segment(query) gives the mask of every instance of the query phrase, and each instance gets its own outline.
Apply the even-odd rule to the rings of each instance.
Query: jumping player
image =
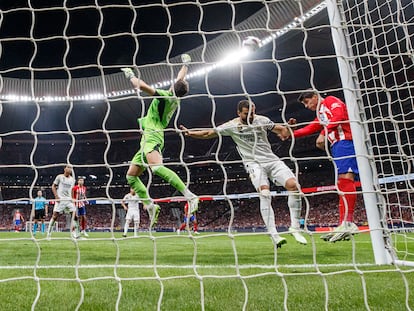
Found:
[[[299,192],[297,180],[292,172],[283,161],[273,153],[267,137],[268,130],[279,135],[283,126],[274,123],[267,117],[255,114],[255,106],[253,102],[247,100],[243,100],[238,103],[237,113],[238,117],[231,120],[221,125],[214,129],[202,130],[189,130],[182,126],[181,127],[185,135],[195,138],[202,139],[208,139],[216,137],[220,134],[224,136],[230,136],[236,144],[240,155],[242,159],[247,172],[249,173],[252,184],[259,193],[260,207],[262,218],[275,245],[279,247],[287,242],[285,238],[281,237],[276,230],[274,213],[271,203],[270,185],[269,179],[273,182],[282,185],[289,191],[288,200],[288,204],[290,212],[291,224],[289,231],[300,244],[307,244],[306,240],[300,232],[300,228],[299,221],[301,213],[301,197]]]
[[[72,189],[72,197],[75,201],[75,205],[77,208],[77,213],[80,225],[81,233],[82,236],[88,237],[88,235],[86,231],[86,225],[87,221],[86,214],[86,204],[88,204],[86,193],[87,189],[84,185],[84,178],[80,177],[78,177],[77,185],[75,185]]]
[[[353,219],[356,202],[356,197],[355,176],[359,173],[357,164],[352,136],[346,104],[336,97],[332,96],[322,97],[316,92],[312,91],[308,91],[301,94],[298,99],[306,108],[313,111],[317,111],[317,117],[305,127],[292,131],[295,138],[311,135],[316,132],[320,132],[315,145],[320,149],[325,150],[325,139],[331,144],[331,151],[335,164],[338,178],[337,183],[338,189],[341,193],[339,197],[339,226],[332,232],[321,236],[322,239],[332,242],[349,239],[350,235],[358,231],[358,227],[353,223]],[[291,134],[286,126],[281,135],[286,140]],[[290,119],[288,124],[296,124],[296,119]]]
[[[158,219],[160,209],[159,205],[153,203],[147,191],[147,189],[139,177],[148,166],[154,174],[158,175],[183,194],[189,203],[191,212],[197,211],[199,198],[190,191],[177,174],[170,169],[163,165],[162,151],[164,146],[164,130],[168,125],[173,115],[180,103],[180,98],[187,94],[189,90],[188,82],[185,79],[188,69],[186,64],[192,60],[189,55],[183,53],[182,60],[184,64],[178,73],[176,81],[169,90],[155,89],[136,77],[132,69],[128,68],[121,68],[125,75],[136,89],[143,91],[149,95],[154,97],[149,107],[145,117],[138,119],[138,123],[143,131],[140,144],[140,148],[133,158],[129,167],[126,178],[128,183],[143,202],[144,209],[148,211],[151,220],[150,229],[154,226]]]

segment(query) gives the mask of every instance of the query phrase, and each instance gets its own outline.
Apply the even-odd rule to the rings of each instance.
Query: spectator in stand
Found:
[[[355,176],[359,173],[356,158],[348,114],[345,103],[336,97],[332,96],[322,97],[316,92],[312,91],[308,91],[301,94],[298,99],[306,108],[313,111],[317,111],[317,116],[311,123],[304,127],[293,131],[293,133],[286,127],[282,130],[281,139],[287,139],[292,135],[297,138],[313,134],[319,131],[319,135],[316,140],[316,146],[320,149],[327,150],[325,142],[328,141],[331,147],[331,152],[336,166],[338,179],[337,186],[340,193],[339,198],[339,223],[337,228],[331,233],[321,236],[323,240],[333,242],[349,239],[350,235],[358,231],[358,227],[353,222],[356,198]],[[296,119],[290,119],[288,124],[296,124]]]

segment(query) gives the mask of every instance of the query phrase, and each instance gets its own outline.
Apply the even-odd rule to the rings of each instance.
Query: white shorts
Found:
[[[245,163],[245,168],[248,173],[251,181],[256,190],[265,185],[270,187],[269,178],[274,184],[285,187],[287,180],[291,178],[296,178],[295,176],[288,166],[281,160],[276,160],[274,161],[260,164],[256,162],[249,162]]]
[[[54,207],[53,211],[59,213],[70,213],[76,211],[76,208],[74,204],[71,200],[61,200],[63,201],[56,202]]]
[[[127,213],[126,218],[124,219],[128,220],[132,220],[136,222],[139,222],[140,220],[140,211],[138,210],[128,210]]]

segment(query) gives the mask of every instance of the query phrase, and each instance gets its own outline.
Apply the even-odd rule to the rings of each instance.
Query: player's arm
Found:
[[[218,137],[218,135],[213,129],[201,130],[190,130],[185,127],[182,125],[180,125],[180,128],[183,132],[185,136],[188,136],[197,139],[209,139],[213,138]]]
[[[52,187],[52,192],[54,196],[55,199],[58,200],[60,199],[57,193],[57,185],[54,183],[53,182],[51,189]]]
[[[126,78],[129,79],[135,89],[141,90],[151,96],[155,95],[156,90],[150,86],[144,81],[141,79],[137,78],[134,72],[131,68],[121,68]]]
[[[124,210],[127,211],[128,209],[127,205],[125,203],[125,198],[121,200],[121,204]]]

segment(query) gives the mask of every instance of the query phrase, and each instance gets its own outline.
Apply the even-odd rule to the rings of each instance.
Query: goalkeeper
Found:
[[[220,134],[224,136],[230,136],[236,144],[239,152],[252,183],[259,194],[261,215],[275,245],[278,247],[286,243],[286,239],[280,236],[276,230],[274,212],[271,205],[271,199],[269,179],[273,182],[284,186],[289,192],[288,203],[291,219],[291,225],[288,232],[301,244],[307,244],[306,240],[300,232],[300,227],[299,220],[301,212],[301,197],[298,190],[298,185],[294,175],[284,162],[279,159],[272,151],[271,146],[267,138],[267,132],[271,131],[276,134],[280,134],[283,126],[276,124],[266,117],[259,115],[255,115],[255,105],[251,102],[247,100],[243,100],[238,103],[238,118],[235,118],[221,125],[214,129],[202,130],[189,130],[182,126],[181,127],[185,135],[199,139],[208,139],[216,137]]]
[[[138,119],[138,123],[143,131],[140,143],[140,148],[131,161],[126,178],[128,183],[143,202],[144,208],[150,214],[150,229],[157,223],[160,208],[149,196],[147,188],[139,178],[148,165],[152,172],[166,181],[172,186],[183,194],[188,201],[190,208],[190,213],[195,212],[198,208],[198,197],[190,191],[177,174],[170,169],[163,165],[162,151],[164,146],[164,130],[168,125],[173,115],[180,103],[180,98],[186,95],[189,91],[189,87],[188,83],[185,79],[188,69],[186,63],[191,61],[190,55],[184,54],[181,57],[184,64],[179,71],[175,82],[169,90],[156,89],[150,86],[142,80],[136,77],[132,69],[126,68],[121,69],[135,88],[144,92],[154,97],[148,109],[146,116]]]

